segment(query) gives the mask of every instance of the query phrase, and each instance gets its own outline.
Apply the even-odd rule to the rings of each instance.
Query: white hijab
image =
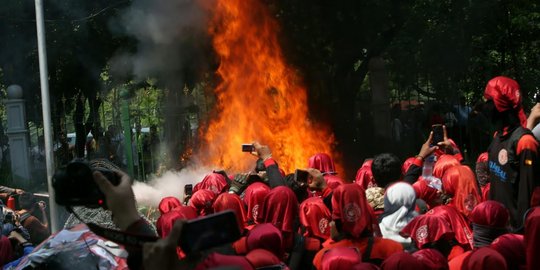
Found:
[[[384,231],[390,234],[395,234],[399,235],[399,233],[417,214],[415,211],[416,194],[412,186],[405,182],[398,182],[387,188],[384,199],[384,212],[381,216],[382,218],[380,224],[382,230],[384,226]]]

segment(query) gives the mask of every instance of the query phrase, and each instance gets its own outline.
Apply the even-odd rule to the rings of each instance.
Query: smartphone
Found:
[[[435,124],[437,125],[432,125],[432,133],[433,131],[432,143],[433,145],[437,145],[439,142],[443,142],[444,140],[444,136],[443,125],[439,124]]]
[[[304,170],[296,169],[294,175],[294,179],[295,181],[303,183],[307,183],[308,181],[309,174],[308,172]]]
[[[255,152],[255,148],[254,148],[253,144],[242,144],[242,152]]]
[[[184,196],[191,196],[193,191],[193,185],[191,184],[186,184],[184,187]]]
[[[188,254],[205,250],[215,247],[221,246],[225,244],[233,242],[239,239],[241,235],[235,214],[232,210],[225,211],[213,214],[187,221],[182,230],[178,244],[185,253]]]

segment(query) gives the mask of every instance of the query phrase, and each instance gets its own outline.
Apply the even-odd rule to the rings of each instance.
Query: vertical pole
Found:
[[[38,47],[40,78],[42,109],[44,132],[47,178],[49,197],[49,204],[51,224],[51,229],[53,233],[57,232],[60,228],[58,222],[57,206],[55,200],[55,193],[52,184],[52,179],[54,172],[54,164],[52,144],[52,125],[50,107],[50,101],[48,79],[48,73],[46,47],[45,31],[42,0],[35,0],[36,22]]]
[[[122,88],[120,95],[122,104],[121,107],[121,114],[122,124],[124,131],[124,150],[126,157],[127,168],[129,175],[133,178],[135,177],[134,172],[133,156],[132,147],[132,141],[131,136],[132,132],[130,123],[129,106],[129,94],[127,88]]]

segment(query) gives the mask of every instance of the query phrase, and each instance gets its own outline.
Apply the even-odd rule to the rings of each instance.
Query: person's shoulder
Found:
[[[390,252],[395,252],[404,250],[402,244],[394,240],[390,239],[383,238],[379,237],[375,237],[375,239],[374,244]]]
[[[532,152],[537,152],[537,151],[539,144],[537,140],[535,139],[533,135],[529,134],[524,134],[518,141],[516,148],[516,153],[519,155],[522,151],[527,150],[534,151]]]

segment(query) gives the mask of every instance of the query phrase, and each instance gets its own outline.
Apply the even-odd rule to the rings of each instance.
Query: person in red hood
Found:
[[[469,219],[472,223],[473,231],[473,245],[474,249],[489,246],[498,237],[508,232],[509,216],[508,210],[503,205],[498,202],[489,200],[478,204],[469,215]],[[452,258],[449,263],[451,270],[458,270],[462,269],[464,262],[470,255],[472,251],[467,251]]]
[[[435,270],[445,270],[449,269],[448,262],[444,255],[438,251],[434,249],[423,249],[414,253],[413,255],[424,267],[424,269]]]
[[[192,219],[197,217],[196,209],[190,206],[185,206],[181,205],[178,199],[174,197],[167,197],[162,199],[159,205],[159,209],[161,216],[157,219],[156,226],[157,231],[159,236],[163,238],[167,236],[170,231],[175,220],[180,219]]]
[[[524,269],[526,262],[526,252],[524,236],[517,234],[504,234],[493,241],[490,247],[500,253],[505,259],[509,269]]]
[[[490,199],[500,202],[508,208],[511,218],[511,224],[514,230],[521,230],[525,212],[531,207],[530,203],[534,189],[540,185],[540,180],[538,173],[538,143],[529,130],[525,128],[527,120],[522,107],[521,100],[520,87],[516,81],[507,77],[500,76],[492,79],[487,83],[484,94],[486,101],[486,110],[497,130],[488,149],[488,162],[490,182]]]
[[[526,219],[525,230],[526,257],[527,266],[526,270],[540,269],[540,256],[537,254],[540,249],[540,207],[533,207],[529,212]]]
[[[263,183],[259,182],[255,182],[248,186],[245,191],[243,199],[244,202],[247,207],[247,213],[248,225],[252,226],[257,223],[258,216],[261,211],[261,206],[263,203],[266,196],[270,191],[270,187]]]
[[[466,258],[461,269],[464,270],[487,270],[498,269],[503,270],[508,269],[506,262],[503,256],[493,249],[488,247],[483,247],[472,252],[471,255]]]
[[[397,252],[388,257],[386,260],[384,260],[381,266],[381,270],[418,270],[423,269],[423,265],[419,260],[409,253],[405,252]]]
[[[159,210],[162,215],[167,213],[174,209],[175,208],[181,206],[182,204],[179,199],[175,197],[170,196],[162,199],[159,204],[158,207]]]
[[[228,191],[229,187],[227,180],[224,175],[217,173],[213,172],[213,173],[206,175],[201,182],[197,183],[193,188],[193,193],[197,192],[198,190],[205,189],[210,190],[216,194],[217,195],[218,195],[224,192]]]
[[[359,185],[365,190],[372,187],[376,187],[377,183],[375,182],[371,168],[373,163],[373,159],[368,159],[362,164],[361,168],[358,169],[355,179],[355,183]]]
[[[195,209],[193,207],[180,205],[181,206],[176,207],[168,212],[161,215],[158,219],[156,223],[156,227],[158,236],[162,238],[166,238],[170,234],[174,224],[176,220],[189,220],[197,218],[197,214]],[[181,250],[180,246],[176,248],[178,257],[180,259],[185,257],[185,253]]]
[[[258,217],[258,223],[270,223],[277,227],[282,232],[284,241],[283,242],[285,250],[289,252],[292,250],[294,243],[293,244],[294,234],[298,231],[298,226],[295,222],[295,220],[298,216],[299,207],[297,199],[294,193],[290,188],[283,186],[279,186],[271,190],[266,197],[261,207],[262,207],[261,211]]]
[[[213,212],[213,207],[212,207],[215,199],[217,195],[213,192],[210,190],[205,189],[201,189],[196,192],[194,192],[188,204],[196,209],[199,216],[203,216],[214,213]]]
[[[322,270],[343,270],[350,269],[361,262],[361,254],[357,248],[349,247],[337,247],[329,250],[323,255],[322,262]]]
[[[305,249],[301,264],[303,268],[310,268],[312,264],[312,261],[316,253],[322,248],[322,244],[328,239],[330,238],[330,222],[332,219],[331,213],[320,197],[314,197],[304,200],[300,205],[300,211],[299,216],[301,227],[301,232],[303,232],[304,240],[304,249]]]
[[[313,261],[314,266],[318,269],[322,269],[322,259],[324,254],[330,249],[337,247],[357,247],[362,255],[362,261],[379,264],[394,252],[403,251],[402,245],[395,241],[374,236],[374,231],[379,228],[376,220],[375,220],[373,211],[367,202],[364,191],[359,185],[352,183],[339,186],[334,192],[332,198],[332,217],[333,221],[331,225],[332,238],[323,244],[324,248],[317,253]]]
[[[332,159],[328,154],[323,153],[319,153],[309,158],[308,163],[308,168],[318,169],[323,175],[326,181],[329,188],[333,190],[338,186],[344,183],[342,179],[338,177],[336,172],[334,163]]]
[[[264,269],[274,269],[287,270],[289,269],[284,262],[271,252],[267,250],[263,249],[255,249],[246,254],[245,258],[257,269],[263,268]]]
[[[489,177],[488,158],[488,154],[489,153],[485,152],[479,155],[476,162],[475,171],[477,180],[479,185],[481,189],[482,196],[482,200],[485,201],[489,199],[489,194],[490,186]]]
[[[401,234],[404,237],[411,237],[418,249],[431,248],[435,249],[440,252],[447,258],[452,249],[452,243],[455,238],[455,234],[451,227],[450,223],[440,216],[434,215],[428,215],[426,214],[418,216],[411,221],[406,227],[402,229]]]
[[[235,194],[227,193],[223,193],[218,196],[214,202],[213,207],[215,213],[227,210],[233,210],[235,213],[240,233],[244,233],[247,223],[247,218],[243,203],[239,196]]]
[[[468,166],[460,165],[448,169],[442,178],[442,184],[445,194],[452,198],[448,204],[454,207],[467,217],[472,210],[473,210],[475,206],[482,202],[481,195],[477,185],[474,173]]]

